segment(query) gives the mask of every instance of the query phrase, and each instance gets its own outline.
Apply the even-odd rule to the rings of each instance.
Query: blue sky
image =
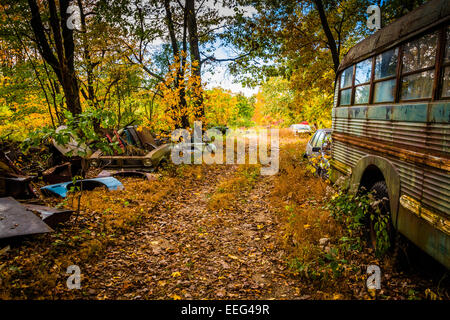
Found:
[[[235,93],[239,93],[240,92],[249,97],[257,93],[259,87],[251,88],[243,87],[241,83],[235,81],[235,78],[230,73],[227,68],[228,62],[223,62],[219,63],[217,62],[212,65],[205,66],[204,69],[203,81],[205,81],[208,89],[215,87],[219,87],[230,90]],[[233,51],[232,49],[224,47],[219,44],[216,45],[217,48],[214,53],[214,56],[219,59],[233,58],[237,56],[239,53]]]

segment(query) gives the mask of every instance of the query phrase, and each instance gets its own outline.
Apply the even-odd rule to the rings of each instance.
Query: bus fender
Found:
[[[394,165],[390,161],[385,158],[373,155],[367,155],[359,160],[353,169],[350,180],[350,192],[355,193],[358,191],[364,174],[369,167],[374,166],[381,171],[387,186],[389,195],[391,216],[392,222],[395,228],[397,228],[397,216],[399,207],[400,189],[400,177]]]

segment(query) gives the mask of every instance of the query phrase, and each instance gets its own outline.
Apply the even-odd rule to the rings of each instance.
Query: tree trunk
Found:
[[[328,23],[323,5],[323,4],[322,0],[314,0],[314,2],[317,8],[321,22],[323,30],[324,30],[327,40],[327,42],[331,52],[333,63],[333,67],[336,74],[337,71],[339,66],[340,60],[340,59],[335,39],[334,38]]]
[[[203,94],[201,84],[201,64],[197,26],[196,14],[195,7],[195,0],[186,0],[185,7],[186,12],[187,10],[187,26],[189,34],[189,38],[190,52],[191,62],[195,67],[193,65],[193,75],[197,78],[198,82],[197,84],[195,102],[195,115],[196,119],[200,119],[204,117]]]
[[[169,32],[174,57],[180,61],[180,65],[177,67],[177,74],[174,82],[176,88],[180,88],[179,95],[180,101],[179,110],[186,110],[187,103],[185,96],[185,87],[182,80],[184,77],[184,70],[183,61],[179,51],[178,42],[176,38],[175,31],[170,4],[170,0],[165,0],[164,4],[166,13],[166,21]],[[177,123],[177,127],[187,128],[189,127],[189,123],[187,114],[182,114],[181,116],[180,123]]]
[[[65,95],[67,108],[74,116],[82,112],[79,95],[79,88],[74,67],[74,48],[73,31],[67,27],[67,21],[68,17],[67,10],[69,4],[69,0],[59,0],[59,16],[58,14],[54,0],[48,0],[50,15],[50,25],[53,37],[53,43],[55,44],[56,56],[53,51],[46,36],[39,10],[36,0],[28,0],[28,2],[32,16],[31,21],[31,25],[39,51],[44,60],[51,66],[57,77],[63,89]]]

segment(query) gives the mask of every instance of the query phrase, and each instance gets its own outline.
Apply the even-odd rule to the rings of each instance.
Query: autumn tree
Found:
[[[284,78],[289,90],[292,94],[290,103],[270,103],[275,106],[286,106],[283,111],[272,112],[272,116],[286,117],[293,119],[314,121],[311,117],[323,116],[328,117],[332,104],[328,102],[332,96],[334,78],[341,59],[349,48],[368,33],[366,26],[360,22],[365,20],[365,11],[369,2],[364,0],[307,0],[295,2],[284,0],[277,1],[243,1],[253,5],[257,12],[250,17],[237,17],[234,21],[233,29],[226,35],[230,44],[245,50],[255,49],[239,64],[232,65],[231,71],[243,81],[253,85],[257,85],[271,79],[266,87],[270,86],[270,82],[279,77]],[[325,111],[320,113],[310,112],[312,107]],[[264,98],[267,103],[274,100],[269,95]],[[284,97],[280,90],[275,91],[279,93]],[[267,110],[273,109],[269,105]],[[261,44],[255,46],[255,42]]]
[[[67,23],[69,16],[68,10],[70,0],[59,0],[59,7],[54,0],[47,0],[48,8],[43,8],[45,4],[39,3],[35,0],[28,0],[28,3],[31,17],[30,22],[36,44],[41,55],[54,71],[64,91],[67,107],[70,112],[75,115],[81,113],[82,109],[80,104],[79,89],[74,63],[75,55],[75,48],[73,34],[73,29],[68,27]],[[41,14],[44,9],[48,10],[48,21],[51,31],[51,35],[47,34]]]

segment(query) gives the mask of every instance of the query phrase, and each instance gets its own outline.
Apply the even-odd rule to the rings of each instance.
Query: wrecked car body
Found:
[[[88,160],[89,167],[112,168],[138,168],[146,170],[153,170],[160,165],[170,160],[171,144],[163,144],[142,156],[136,155],[104,155],[101,150],[96,151]]]
[[[102,177],[98,178],[78,180],[74,182],[72,181],[56,184],[45,186],[40,189],[43,194],[49,196],[56,196],[64,198],[72,187],[78,188],[80,190],[92,190],[99,187],[105,187],[111,190],[121,190],[124,188],[121,182],[113,177]]]
[[[113,138],[108,137],[111,142],[118,142],[124,154],[117,154],[111,155],[105,154],[102,150],[98,150],[91,155],[87,160],[89,167],[112,169],[124,168],[128,169],[133,168],[140,168],[141,170],[152,171],[163,163],[167,163],[170,159],[171,148],[171,144],[167,143],[163,143],[152,135],[149,129],[143,128],[138,129],[133,126],[129,126],[114,133]]]

